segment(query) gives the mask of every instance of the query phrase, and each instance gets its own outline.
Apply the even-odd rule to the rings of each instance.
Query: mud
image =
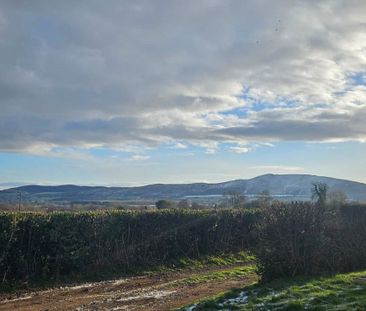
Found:
[[[199,276],[208,272],[212,272],[230,269],[231,266],[200,269],[185,271],[156,274],[151,274],[143,276],[118,279],[114,280],[90,283],[44,290],[0,295],[0,311],[6,310],[29,311],[74,310],[82,311],[109,310],[154,310],[158,311],[169,310],[195,303],[195,302],[232,289],[242,287],[256,280],[256,275],[252,274],[245,277],[236,277],[219,280],[206,281],[198,282],[194,284],[185,284],[184,279],[195,276]]]

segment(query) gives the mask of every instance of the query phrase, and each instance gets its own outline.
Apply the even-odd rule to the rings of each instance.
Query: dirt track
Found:
[[[7,310],[31,311],[72,310],[156,310],[160,311],[174,309],[231,289],[243,286],[256,280],[256,274],[251,274],[244,276],[235,276],[212,280],[205,279],[192,282],[186,282],[196,277],[208,275],[216,272],[229,270],[235,266],[227,266],[204,269],[200,269],[180,272],[173,272],[120,279],[109,281],[82,284],[77,286],[59,288],[26,293],[0,296],[0,311]]]

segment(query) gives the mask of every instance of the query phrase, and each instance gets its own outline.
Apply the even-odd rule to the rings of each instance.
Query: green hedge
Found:
[[[120,272],[167,263],[182,257],[195,258],[205,255],[233,252],[246,249],[255,244],[254,228],[259,216],[258,211],[235,211],[231,210],[217,211],[164,210],[160,211],[130,212],[123,211],[67,213],[0,213],[0,275],[3,283],[47,279],[56,279],[74,274],[87,274],[114,269]]]
[[[317,275],[321,274],[353,271],[366,268],[366,205],[348,205],[340,207],[324,206],[308,203],[277,203],[264,210],[257,229],[258,237],[258,243],[254,249],[258,262],[260,272],[264,280],[270,280],[280,277],[285,277],[299,275]]]

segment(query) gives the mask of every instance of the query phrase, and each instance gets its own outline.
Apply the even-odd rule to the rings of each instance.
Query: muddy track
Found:
[[[5,295],[0,296],[0,311],[7,310],[29,311],[74,310],[84,311],[89,310],[169,310],[180,307],[231,289],[243,286],[256,280],[256,275],[252,273],[245,276],[233,276],[212,280],[208,278],[200,280],[199,277],[222,271],[229,271],[239,266],[235,265],[185,271],[156,274],[91,283],[87,283],[76,286],[71,286],[19,294]],[[195,282],[186,282],[194,278]]]

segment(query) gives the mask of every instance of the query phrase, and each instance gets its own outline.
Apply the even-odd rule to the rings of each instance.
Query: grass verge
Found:
[[[255,257],[243,251],[238,253],[232,254],[225,254],[213,256],[204,256],[198,259],[182,258],[169,264],[158,266],[152,269],[151,272],[154,273],[158,272],[161,273],[173,271],[186,270],[195,270],[210,267],[237,265],[252,263],[255,261]]]
[[[254,257],[244,252],[240,252],[235,254],[225,254],[214,256],[205,256],[199,259],[182,258],[176,261],[173,261],[164,265],[146,268],[126,270],[126,269],[122,272],[116,268],[100,271],[95,271],[95,273],[81,274],[77,274],[75,273],[66,277],[62,277],[58,280],[42,280],[38,281],[36,280],[28,283],[6,284],[0,284],[0,293],[2,293],[26,290],[34,290],[69,285],[74,285],[89,282],[101,281],[126,277],[145,275],[151,275],[168,273],[191,270],[195,270],[213,267],[236,265],[242,265],[250,263],[254,261]],[[212,276],[207,276],[207,279],[217,277],[219,276],[210,275]],[[192,280],[187,280],[187,282],[194,282],[193,278]],[[244,272],[236,271],[239,274]]]
[[[256,266],[252,265],[246,266],[241,266],[223,270],[218,271],[214,271],[202,274],[195,275],[191,277],[181,280],[176,284],[180,285],[192,285],[214,281],[224,280],[227,279],[242,278],[255,273]]]

